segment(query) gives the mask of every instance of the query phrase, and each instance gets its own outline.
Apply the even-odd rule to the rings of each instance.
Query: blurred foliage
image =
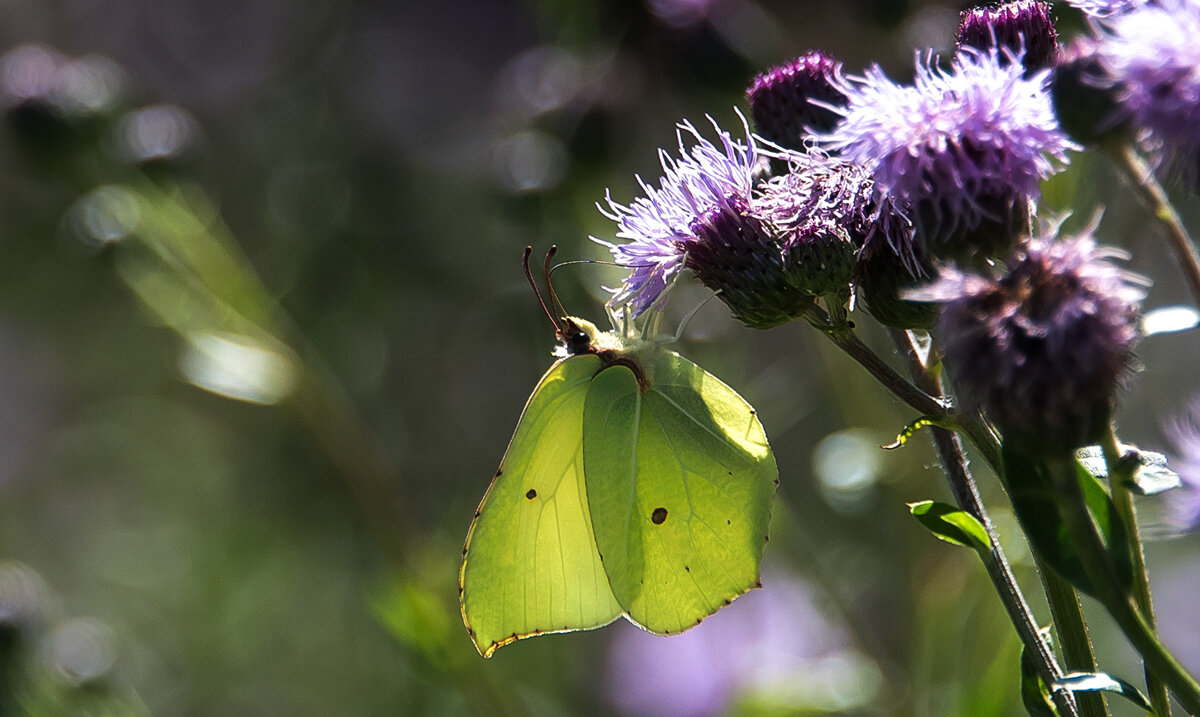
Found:
[[[710,303],[691,325],[681,351],[734,386],[757,408],[776,449],[783,481],[766,566],[794,599],[781,608],[739,599],[728,620],[753,649],[750,673],[720,666],[730,656],[700,630],[629,648],[622,628],[524,641],[482,661],[457,616],[456,573],[462,539],[531,387],[548,364],[551,335],[518,269],[521,248],[559,243],[563,258],[602,258],[587,237],[613,234],[594,206],[606,190],[627,201],[682,117],[730,122],[750,77],[765,66],[819,45],[858,69],[873,61],[902,74],[915,46],[947,47],[959,8],[950,2],[651,0],[197,2],[150,0],[4,0],[0,42],[5,131],[0,144],[0,681],[0,714],[313,715],[344,714],[749,714],[1010,715],[1020,709],[1018,642],[973,555],[933,540],[909,518],[904,504],[946,495],[922,440],[890,454],[877,451],[913,417],[805,326],[751,333]],[[570,311],[595,318],[614,270],[597,264],[556,274]],[[1135,251],[1146,274],[1168,262],[1164,250],[1140,232],[1135,208],[1114,207],[1105,218],[1110,240]],[[1055,207],[1112,197],[1114,186],[1086,160],[1050,186]],[[1200,346],[1191,332],[1146,345],[1147,378],[1185,375]],[[645,650],[672,649],[691,656],[644,693],[617,678]],[[1156,444],[1161,396],[1139,387],[1127,398],[1127,439]],[[1149,557],[1183,593],[1197,568],[1153,544]],[[1161,621],[1196,619],[1194,604],[1161,597]],[[1160,272],[1156,304],[1185,296],[1175,274]],[[720,684],[701,704],[656,698]],[[788,642],[769,641],[786,622]],[[685,290],[673,310],[691,309]]]

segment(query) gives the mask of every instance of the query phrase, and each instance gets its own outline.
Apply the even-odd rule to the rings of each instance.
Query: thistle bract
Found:
[[[845,105],[845,95],[836,86],[841,82],[842,64],[821,51],[812,51],[786,64],[774,67],[756,77],[747,92],[747,96],[755,126],[761,136],[787,149],[800,150],[804,149],[804,138],[812,131],[827,131],[833,128],[840,117],[827,107]]]
[[[944,303],[936,330],[944,344],[945,360],[963,403],[983,409],[1010,442],[1026,453],[1061,455],[1094,441],[1109,419],[1112,403],[1130,366],[1138,334],[1136,316],[1145,289],[1136,277],[1119,269],[1111,260],[1124,255],[1115,250],[1098,248],[1089,235],[1058,240],[1043,238],[1031,240],[1010,258],[1008,273],[998,279],[946,269],[932,286],[910,293],[911,298]]]
[[[1002,63],[1020,56],[1027,74],[1053,66],[1058,52],[1058,39],[1048,3],[1035,0],[1017,0],[994,7],[979,7],[961,12],[956,44],[960,48],[969,47],[984,51],[1001,48],[1008,50],[997,55]]]

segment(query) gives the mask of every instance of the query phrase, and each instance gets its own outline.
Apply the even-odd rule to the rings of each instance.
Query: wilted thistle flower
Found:
[[[841,117],[826,106],[844,106],[845,96],[838,86],[842,81],[842,63],[820,51],[810,51],[786,64],[774,67],[756,77],[747,92],[747,97],[756,129],[762,137],[782,147],[795,150],[803,150],[805,137],[812,131],[830,131]]]
[[[831,132],[816,136],[821,146],[873,171],[877,192],[898,206],[908,206],[920,240],[932,256],[965,259],[1003,254],[1027,220],[1029,203],[1040,195],[1039,183],[1066,164],[1066,151],[1073,146],[1058,127],[1045,86],[1046,71],[1025,78],[1019,62],[1001,63],[998,50],[983,52],[965,46],[956,56],[949,71],[937,67],[931,54],[918,64],[914,86],[901,86],[888,79],[877,65],[863,76],[849,77],[844,86],[848,99],[841,123]]]
[[[1175,419],[1167,425],[1168,435],[1174,445],[1175,453],[1170,465],[1180,477],[1181,487],[1166,494],[1168,519],[1180,529],[1190,531],[1200,530],[1200,399],[1193,401],[1187,413]]]
[[[609,305],[628,305],[636,317],[654,304],[681,268],[690,269],[707,287],[715,291],[741,321],[754,328],[768,328],[802,314],[813,299],[792,287],[782,271],[778,244],[769,225],[751,211],[753,184],[760,157],[753,137],[747,127],[745,143],[736,141],[713,122],[720,140],[720,148],[700,135],[690,123],[679,124],[680,158],[659,152],[664,175],[657,189],[638,179],[645,194],[626,206],[607,198],[608,208],[600,210],[618,223],[617,237],[629,240],[627,244],[595,240],[609,247],[617,264],[633,270]],[[695,141],[690,150],[685,144],[685,136]]]
[[[1159,0],[1100,22],[1097,55],[1118,101],[1137,129],[1144,133],[1143,140],[1166,168],[1180,169],[1193,183],[1200,178],[1200,41],[1200,0]]]
[[[936,329],[944,347],[944,358],[960,399],[968,408],[979,407],[991,418],[1010,444],[1032,455],[1060,455],[1096,441],[1111,415],[1112,402],[1130,366],[1137,337],[1137,312],[1144,293],[1144,281],[1112,264],[1113,258],[1126,258],[1119,250],[1099,248],[1088,234],[1055,240],[1051,237],[1031,239],[1010,258],[1008,273],[998,279],[946,269],[932,286],[910,293],[910,298],[944,303]]]
[[[1058,52],[1058,38],[1051,15],[1049,3],[1036,0],[1016,0],[994,7],[979,7],[961,12],[956,44],[959,48],[970,47],[980,51],[1003,48],[1009,50],[996,55],[1002,63],[1020,56],[1026,69],[1026,75],[1053,66]]]

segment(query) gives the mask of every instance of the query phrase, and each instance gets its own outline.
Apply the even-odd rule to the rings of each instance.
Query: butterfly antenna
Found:
[[[552,268],[550,263],[557,251],[557,245],[552,245],[547,252],[544,263],[544,275],[550,302],[549,309],[555,311],[558,318],[556,322],[556,326],[561,325],[561,317],[567,316],[565,310],[561,302],[554,289],[551,277]]]
[[[551,311],[537,286],[532,274],[529,263],[533,249],[531,245],[526,245],[524,252],[522,262],[524,273],[541,307],[553,326],[556,334],[561,334],[561,318]],[[553,246],[548,254],[548,257],[553,255],[555,250]]]

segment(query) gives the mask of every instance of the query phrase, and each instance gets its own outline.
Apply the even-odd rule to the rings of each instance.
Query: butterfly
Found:
[[[628,319],[622,329],[601,333],[594,324],[547,308],[528,267],[529,248],[525,249],[525,273],[557,331],[560,357],[537,382],[467,535],[460,572],[460,603],[464,623],[479,652],[488,658],[500,647],[534,635],[599,628],[622,616],[651,633],[669,636],[694,626],[746,591],[760,586],[759,566],[768,536],[771,503],[779,480],[775,460],[755,410],[737,393],[705,370],[634,329]],[[551,249],[546,258],[546,280],[552,308],[561,309],[549,281]]]

